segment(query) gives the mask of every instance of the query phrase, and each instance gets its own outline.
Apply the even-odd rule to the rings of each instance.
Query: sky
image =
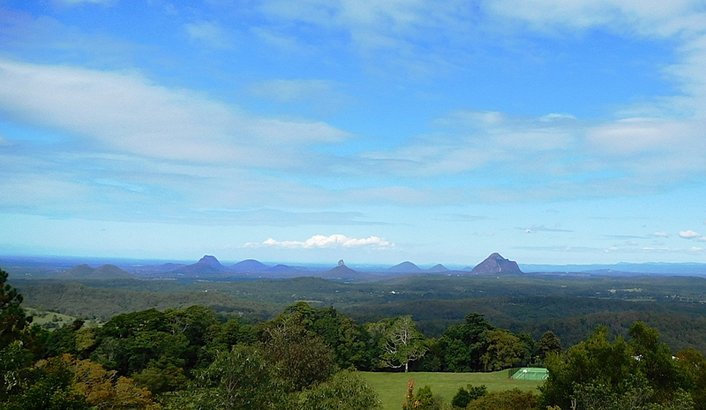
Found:
[[[473,266],[494,251],[520,263],[706,262],[706,5],[701,1],[584,0],[490,1],[347,0],[249,1],[0,0],[0,254],[146,258],[194,260],[208,253],[228,262],[254,258],[262,261],[311,263],[394,264],[407,260],[424,265]]]

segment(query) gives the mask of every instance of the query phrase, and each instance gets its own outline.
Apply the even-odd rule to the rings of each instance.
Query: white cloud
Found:
[[[319,99],[324,99],[330,101],[335,94],[335,87],[333,82],[325,80],[309,80],[305,79],[289,80],[279,79],[256,83],[250,87],[250,92],[255,95],[273,100],[280,103],[288,103],[300,101],[313,101]]]
[[[627,118],[592,128],[588,131],[587,138],[590,143],[602,151],[611,154],[621,155],[632,154],[640,154],[649,151],[682,151],[698,146],[699,131],[703,126],[691,121],[666,120],[654,118]]]
[[[185,27],[187,33],[192,40],[199,42],[213,48],[230,48],[233,44],[228,34],[224,28],[217,23],[210,21],[200,21],[186,24]]]
[[[394,248],[394,244],[377,236],[371,236],[364,238],[354,238],[339,234],[327,235],[315,235],[303,241],[281,241],[270,238],[260,243],[248,243],[243,246],[248,247],[270,247],[290,249],[307,249],[330,248],[359,248],[366,247],[380,249]]]
[[[660,238],[667,238],[670,236],[669,233],[662,231],[657,231],[652,234],[652,236]]]
[[[686,239],[695,239],[701,237],[699,233],[692,230],[686,230],[684,231],[680,231],[679,234],[680,237]]]
[[[389,172],[402,175],[422,176],[462,173],[475,170],[492,164],[515,168],[524,164],[536,171],[550,167],[561,168],[558,155],[575,146],[577,139],[577,125],[566,125],[563,121],[549,122],[543,117],[526,119],[514,118],[495,112],[483,112],[463,111],[453,113],[446,117],[436,121],[439,130],[428,136],[421,137],[394,151],[384,152],[370,152],[363,154],[364,158],[375,162]],[[529,163],[527,158],[546,153],[554,153],[554,157],[547,161]]]
[[[235,107],[224,104],[188,90],[162,87],[133,72],[107,72],[63,66],[39,65],[0,60],[0,111],[16,120],[41,124],[73,134],[104,147],[116,149],[123,152],[156,158],[211,162],[229,162],[244,166],[264,166],[271,167],[288,166],[302,161],[305,156],[302,145],[340,141],[347,134],[322,122],[289,120],[252,116]]]
[[[632,0],[616,2],[610,1],[575,0],[571,1],[551,0],[540,0],[519,3],[511,0],[485,1],[486,8],[500,15],[509,17],[523,21],[538,29],[552,31],[558,28],[575,28],[586,29],[598,26],[607,26],[615,30],[624,31],[636,30],[643,34],[658,35],[662,36],[672,35],[691,23],[685,21],[680,23],[680,19],[690,20],[695,15],[699,14],[700,2],[691,0],[678,0],[667,2],[654,2],[648,3],[638,0]]]

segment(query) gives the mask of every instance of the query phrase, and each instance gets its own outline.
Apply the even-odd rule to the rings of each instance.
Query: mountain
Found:
[[[428,271],[426,272],[435,273],[442,273],[450,271],[442,264],[438,264],[426,270]]]
[[[471,272],[473,274],[519,274],[523,273],[520,269],[516,262],[506,259],[497,253],[493,253],[479,264],[475,266]]]
[[[389,268],[387,272],[396,273],[418,273],[422,271],[417,265],[411,262],[406,261]]]
[[[182,267],[172,272],[187,275],[210,275],[224,273],[226,269],[218,260],[216,257],[209,255],[205,255],[196,263]]]
[[[252,259],[246,259],[235,264],[231,268],[234,272],[241,273],[255,273],[262,272],[268,270],[268,266],[256,260]]]
[[[114,265],[108,264],[95,268],[93,268],[86,264],[82,264],[74,267],[58,275],[63,278],[80,279],[97,279],[101,280],[124,279],[132,279],[136,277],[129,272],[125,271]]]
[[[318,276],[322,278],[329,279],[355,279],[360,277],[360,273],[346,266],[343,260],[341,260],[336,267],[324,272]]]

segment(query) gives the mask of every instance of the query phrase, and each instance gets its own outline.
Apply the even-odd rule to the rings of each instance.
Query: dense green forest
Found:
[[[0,363],[2,374],[0,396],[2,409],[165,408],[198,409],[215,408],[332,409],[377,408],[376,393],[355,371],[395,371],[418,370],[442,372],[494,371],[528,365],[548,367],[550,376],[538,393],[513,391],[488,393],[480,386],[461,386],[452,403],[441,403],[428,386],[411,387],[406,398],[400,398],[403,409],[466,408],[573,408],[614,408],[657,409],[706,408],[706,360],[700,350],[691,347],[675,350],[660,337],[659,331],[642,321],[633,321],[622,336],[606,325],[594,327],[586,337],[569,346],[549,327],[537,337],[531,332],[510,330],[477,310],[467,310],[459,320],[451,312],[472,299],[448,297],[460,282],[439,286],[444,280],[397,280],[393,283],[345,284],[309,279],[255,283],[218,284],[214,283],[175,284],[167,291],[156,283],[63,283],[60,293],[75,296],[67,301],[86,307],[102,296],[101,306],[125,298],[119,308],[132,311],[114,314],[100,325],[89,326],[80,318],[50,331],[34,324],[23,307],[25,291],[38,297],[59,284],[52,282],[21,282],[21,292],[7,282],[8,275],[0,270]],[[526,306],[552,310],[560,305],[536,305],[545,296],[522,294],[542,287],[520,291],[501,286],[494,288],[491,279],[461,293],[494,292],[493,299],[508,317],[515,312],[526,321]],[[606,319],[616,312],[616,323],[649,309],[625,310],[626,304],[665,306],[665,315],[688,317],[699,309],[684,301],[631,301],[609,297],[619,292],[608,291],[605,298],[587,298],[613,307],[602,312]],[[355,316],[316,300],[291,302],[266,319],[272,308],[298,294],[332,297],[352,308],[381,297],[376,314],[361,309]],[[444,304],[435,299],[447,291],[447,310],[436,310],[440,317],[433,336],[423,334],[415,303],[433,311]],[[258,303],[243,298],[242,305],[228,304],[233,292],[260,294],[273,291]],[[193,304],[189,294],[215,294],[208,305]],[[557,301],[570,299],[566,286],[556,282]],[[581,312],[599,305],[576,303],[562,311]],[[140,303],[164,304],[165,308],[137,308]],[[414,292],[432,295],[428,301]],[[577,285],[574,292],[588,292]],[[390,314],[409,308],[404,314]]]
[[[398,277],[365,282],[349,283],[310,277],[290,279],[234,281],[124,280],[14,280],[13,284],[25,295],[26,305],[45,311],[61,313],[85,320],[107,321],[116,314],[154,308],[162,310],[196,305],[207,306],[219,314],[236,317],[248,322],[270,320],[292,303],[304,301],[315,307],[332,307],[360,322],[369,322],[402,315],[412,315],[422,333],[428,337],[439,337],[448,326],[463,320],[468,312],[480,313],[497,326],[538,338],[547,330],[553,330],[566,344],[574,344],[586,338],[597,326],[606,325],[614,335],[625,335],[632,322],[640,320],[658,329],[670,347],[679,350],[691,347],[706,352],[706,279],[697,277],[673,277],[651,276],[619,277],[575,275],[532,275],[481,276],[453,276],[439,275]]]

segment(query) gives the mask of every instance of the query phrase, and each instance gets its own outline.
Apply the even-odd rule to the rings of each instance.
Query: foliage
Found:
[[[525,355],[526,351],[526,346],[520,338],[507,331],[498,329],[494,329],[485,333],[485,351],[481,357],[484,371],[493,371],[513,367],[520,363]]]
[[[664,402],[669,401],[677,390],[686,386],[686,380],[682,376],[672,355],[671,350],[666,344],[660,341],[659,331],[648,326],[644,322],[636,321],[629,330],[630,342],[633,354],[637,359],[639,370],[647,379],[657,402]]]
[[[459,324],[453,325],[447,329],[439,340],[440,349],[443,359],[443,369],[449,371],[463,372],[466,371],[477,371],[483,369],[482,356],[486,351],[487,343],[486,333],[493,328],[481,314],[472,313],[467,315],[464,322]]]
[[[372,388],[355,372],[348,370],[344,370],[335,374],[331,379],[303,392],[299,401],[299,410],[347,410],[351,409],[362,410],[370,410],[380,408],[380,402],[374,389]]]
[[[266,328],[265,332],[264,351],[268,361],[272,363],[277,376],[284,384],[288,392],[299,391],[329,378],[335,371],[335,365],[332,351],[318,335],[308,331],[302,326],[296,323],[283,322]]]
[[[453,398],[451,403],[453,407],[458,408],[465,409],[468,403],[481,397],[487,394],[487,389],[486,385],[474,386],[470,384],[465,388],[461,387]]]
[[[653,329],[640,322],[636,322],[630,329],[631,339],[627,342],[621,337],[617,337],[611,342],[608,338],[606,328],[599,328],[590,338],[573,347],[564,355],[550,355],[546,362],[549,372],[549,378],[542,388],[544,405],[558,405],[563,408],[570,408],[572,399],[581,408],[611,409],[616,408],[669,408],[678,407],[692,400],[686,392],[690,385],[688,375],[679,371],[679,366],[672,356],[670,349],[659,340],[659,334]]]
[[[489,393],[481,397],[470,402],[466,408],[470,410],[532,410],[536,409],[539,403],[538,397],[532,392],[528,391],[522,391],[518,389],[514,389],[506,391]]]
[[[6,395],[0,405],[0,409],[7,410],[14,409],[21,410],[41,410],[86,409],[90,408],[84,396],[72,389],[73,374],[71,366],[61,358],[53,358],[48,360],[40,361],[36,365],[23,369],[18,373],[14,373],[15,379],[15,388]]]
[[[31,318],[26,316],[25,312],[20,305],[23,300],[23,296],[13,287],[7,283],[8,273],[0,268],[0,349],[9,345],[13,340],[17,339],[26,326],[31,322]]]
[[[441,410],[443,402],[438,396],[434,396],[429,386],[425,386],[418,389],[415,394],[414,389],[414,379],[409,379],[407,386],[407,391],[402,406],[402,410]]]
[[[562,351],[561,342],[558,336],[554,332],[550,331],[546,331],[539,339],[537,343],[537,347],[535,352],[538,357],[542,360],[546,359],[547,355],[551,353],[559,353]]]
[[[68,355],[63,355],[57,358],[73,369],[73,380],[72,389],[82,395],[88,404],[97,409],[156,409],[160,407],[153,401],[151,392],[147,389],[138,387],[132,379],[120,376],[114,371],[108,371],[98,364],[89,360],[77,360]]]
[[[315,308],[305,302],[298,302],[287,307],[273,322],[278,324],[286,322],[299,324],[307,330],[319,336],[332,350],[335,362],[339,368],[371,369],[374,363],[372,348],[369,344],[369,336],[363,327],[358,325],[350,318],[340,313],[332,307],[324,308]]]
[[[215,360],[200,376],[198,380],[198,386],[193,397],[196,404],[195,408],[232,410],[237,409],[270,409],[279,408],[284,398],[283,386],[279,383],[273,370],[260,351],[253,347],[244,345],[235,345],[230,351],[217,354]],[[198,388],[210,389],[204,394]]]
[[[404,367],[406,373],[408,371],[410,362],[417,360],[424,356],[427,350],[422,334],[418,331],[414,322],[411,316],[403,316],[375,323],[369,325],[369,332],[377,335],[382,352],[380,362],[383,367],[397,368]]]
[[[159,409],[158,405],[153,402],[151,394],[148,390],[137,387],[131,379],[117,376],[114,371],[107,371],[97,364],[88,360],[78,360],[67,354],[39,361],[30,367],[24,367],[20,373],[14,373],[15,387],[4,398],[5,403],[0,408],[7,409],[85,409],[89,408],[98,409]]]
[[[695,410],[706,410],[706,359],[702,353],[693,348],[680,351],[676,356],[676,363],[679,368],[679,373],[685,377],[690,395],[695,405]]]

